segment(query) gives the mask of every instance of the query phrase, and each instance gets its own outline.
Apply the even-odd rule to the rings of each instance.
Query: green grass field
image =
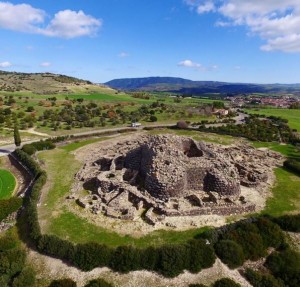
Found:
[[[288,120],[289,122],[289,126],[293,129],[297,129],[300,133],[300,110],[294,109],[279,109],[269,108],[265,108],[263,109],[249,109],[245,110],[249,113],[254,114],[260,114],[268,116],[274,116],[281,117]]]
[[[0,199],[7,199],[11,196],[15,189],[16,185],[16,180],[12,173],[9,172],[9,171],[2,169],[0,169]]]
[[[300,177],[284,168],[278,168],[275,171],[276,181],[275,185],[272,190],[273,196],[267,200],[267,204],[265,210],[262,212],[265,214],[269,214],[275,216],[279,216],[287,213],[300,212]],[[272,150],[279,152],[285,156],[299,160],[300,160],[300,150],[292,145],[285,145],[277,143],[272,143],[254,142],[253,145],[258,148],[262,147],[266,147]]]

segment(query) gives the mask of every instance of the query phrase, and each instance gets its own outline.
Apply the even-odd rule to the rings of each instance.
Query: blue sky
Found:
[[[24,0],[16,1],[0,2],[0,69],[10,71],[33,72],[52,72],[70,75],[97,82],[105,82],[112,79],[119,78],[157,76],[171,76],[199,80],[266,83],[299,83],[300,49],[300,0],[242,0],[80,0],[46,0],[40,1]]]

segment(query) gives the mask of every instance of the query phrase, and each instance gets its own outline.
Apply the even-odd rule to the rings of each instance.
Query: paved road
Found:
[[[108,133],[112,133],[120,131],[124,131],[129,129],[136,130],[141,130],[145,127],[152,127],[157,128],[162,127],[168,127],[176,125],[174,124],[155,125],[151,124],[153,125],[148,125],[136,128],[126,127],[111,128],[107,129],[102,129],[89,131],[76,133],[70,134],[66,134],[63,136],[74,136],[76,137],[93,135],[95,134],[99,135]],[[16,146],[13,144],[8,144],[10,145],[0,146],[0,157],[8,155],[16,149]],[[36,139],[38,140],[27,141],[22,143],[20,147],[21,147],[26,144],[30,144],[31,143],[40,141],[40,139]]]
[[[140,130],[144,128],[145,127],[154,127],[152,128],[168,127],[176,125],[176,123],[171,123],[173,124],[160,124],[162,125],[153,124],[145,125],[141,127],[135,128],[127,127],[123,127],[104,129],[95,130],[70,134],[66,134],[66,136],[70,136],[72,135],[76,137],[81,136],[86,136],[90,135],[106,133],[115,132],[131,129],[135,129]],[[0,149],[0,157],[3,156],[7,155],[15,150],[16,146],[14,144],[10,144],[10,145],[1,146]],[[236,120],[235,124],[241,124],[248,115],[243,113],[239,113],[237,117],[233,118]],[[34,140],[21,143],[21,147],[26,144],[28,144],[39,141],[40,139],[36,140]],[[219,123],[221,124],[210,124],[206,125],[206,127],[213,126],[218,126],[227,125],[224,123],[225,124]],[[194,128],[197,129],[197,127]]]

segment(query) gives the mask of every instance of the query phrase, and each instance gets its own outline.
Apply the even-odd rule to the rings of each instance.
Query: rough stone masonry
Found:
[[[246,199],[241,196],[241,185],[249,187],[256,187],[268,181],[268,173],[283,160],[280,155],[274,152],[257,150],[249,145],[233,145],[228,147],[209,143],[197,142],[191,138],[172,135],[143,135],[134,140],[121,142],[100,151],[87,158],[86,163],[76,175],[77,181],[73,188],[74,197],[79,205],[90,210],[94,213],[102,213],[110,217],[131,220],[142,216],[145,221],[153,225],[162,220],[167,216],[186,216],[214,214],[229,215],[255,211],[255,205],[248,203]],[[75,196],[83,189],[88,190],[90,194],[86,196]]]

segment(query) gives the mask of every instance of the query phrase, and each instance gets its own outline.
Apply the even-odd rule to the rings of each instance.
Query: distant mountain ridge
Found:
[[[232,83],[212,81],[194,81],[186,79],[174,77],[147,77],[143,78],[134,78],[114,79],[104,84],[110,87],[116,89],[128,91],[132,91],[173,92],[183,94],[193,94],[216,93],[222,93],[220,94],[229,93],[300,93],[300,84],[262,84],[240,83]]]

